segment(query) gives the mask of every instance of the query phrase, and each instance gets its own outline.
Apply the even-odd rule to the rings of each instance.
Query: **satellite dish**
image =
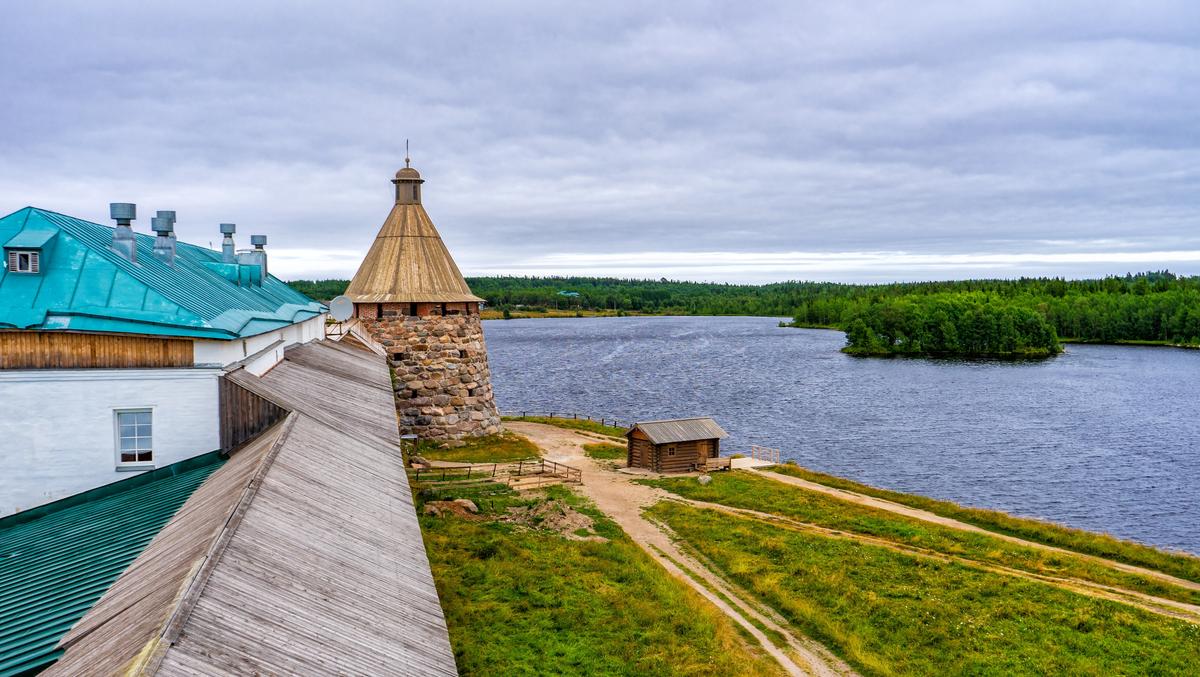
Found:
[[[329,304],[329,308],[331,317],[338,322],[342,322],[353,316],[354,310],[354,303],[347,296],[341,295],[331,300]]]

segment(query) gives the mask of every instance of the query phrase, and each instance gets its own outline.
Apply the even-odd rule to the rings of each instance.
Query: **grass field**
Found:
[[[611,522],[567,488],[552,487],[547,498],[565,502],[594,519],[594,531],[607,541],[570,540],[559,534],[493,521],[509,507],[530,504],[530,500],[510,494],[467,495],[483,507],[482,519],[470,520],[459,517],[421,517],[423,532],[461,675],[778,675],[782,671],[768,656],[747,648],[732,623],[682,583],[668,575]],[[417,489],[417,497],[458,498],[445,490]]]
[[[784,528],[770,523],[662,501],[647,513],[670,526],[678,536],[737,584],[784,615],[797,630],[818,640],[866,675],[1045,675],[1190,674],[1200,660],[1200,626],[1170,619],[1116,603],[1080,595],[1037,582],[852,541]]]
[[[499,434],[465,439],[462,446],[454,447],[443,446],[435,442],[421,442],[418,452],[425,459],[466,463],[495,463],[537,458],[541,455],[539,448],[526,438],[518,434],[506,431]]]
[[[600,443],[594,444],[584,444],[583,448],[587,456],[596,459],[610,460],[617,459],[624,459],[627,455],[627,447],[614,444]]]
[[[852,491],[892,501],[971,524],[991,531],[1157,570],[1185,579],[1200,582],[1200,557],[1168,552],[1106,535],[1066,527],[1043,521],[1014,517],[998,511],[964,507],[954,503],[869,486],[838,477],[815,472],[793,465],[778,465],[771,470],[828,486]]]
[[[598,422],[585,419],[578,419],[538,416],[528,416],[524,417],[502,417],[507,421],[523,421],[546,424],[568,429],[579,430],[617,437],[623,437],[626,432],[626,428],[604,425]]]
[[[984,534],[963,531],[857,504],[789,485],[745,471],[714,474],[709,485],[702,485],[691,478],[676,478],[641,481],[691,499],[775,514],[822,527],[879,538],[900,545],[930,550],[983,563],[1003,566],[1040,575],[1069,576],[1096,583],[1115,586],[1193,604],[1200,603],[1200,591],[1191,590],[1141,575],[1120,571],[1086,558],[1012,543]]]

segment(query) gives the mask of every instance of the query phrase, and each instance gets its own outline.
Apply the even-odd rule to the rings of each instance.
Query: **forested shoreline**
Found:
[[[1042,354],[1043,348],[1052,355],[1059,340],[1111,343],[1126,342],[1200,346],[1200,277],[1183,277],[1165,271],[1083,280],[1035,278],[860,285],[810,282],[789,282],[761,285],[746,285],[582,277],[467,277],[472,290],[496,310],[567,309],[651,314],[780,316],[793,318],[793,326],[838,328],[848,333],[848,352],[864,354]],[[300,281],[289,284],[312,297],[325,300],[344,292],[347,280]],[[1052,346],[1034,316],[1041,319],[1055,336]],[[993,343],[972,338],[984,333],[992,334]]]

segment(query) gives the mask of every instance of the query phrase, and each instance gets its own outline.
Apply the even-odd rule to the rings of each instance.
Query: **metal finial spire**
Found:
[[[405,164],[406,168],[410,167],[411,160],[409,156],[410,155],[409,150],[409,141],[410,140],[406,139],[406,149]]]

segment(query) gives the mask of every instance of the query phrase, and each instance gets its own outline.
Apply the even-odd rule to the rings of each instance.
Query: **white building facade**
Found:
[[[267,274],[265,252],[233,259],[221,253],[170,241],[169,253],[161,239],[131,233],[132,244],[119,247],[122,231],[28,208],[0,220],[0,241],[8,249],[0,276],[0,516],[23,511],[143,473],[222,450],[222,378],[229,370],[242,369],[259,376],[280,362],[289,347],[324,338],[325,308]],[[31,256],[39,265],[14,267],[9,262]],[[93,243],[103,237],[113,238],[113,247],[99,248]]]

